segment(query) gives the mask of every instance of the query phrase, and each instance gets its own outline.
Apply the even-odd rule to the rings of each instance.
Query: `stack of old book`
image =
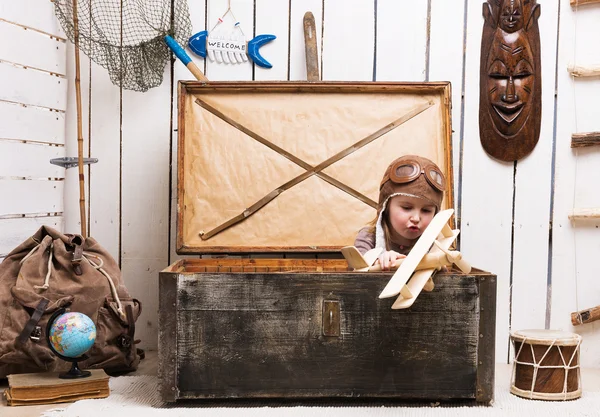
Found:
[[[72,402],[83,399],[105,398],[109,396],[109,376],[101,369],[97,370],[91,370],[91,376],[85,378],[71,379],[62,379],[58,377],[58,372],[19,374],[8,375],[8,380],[9,388],[3,392],[9,406],[30,405],[34,405],[55,403]]]

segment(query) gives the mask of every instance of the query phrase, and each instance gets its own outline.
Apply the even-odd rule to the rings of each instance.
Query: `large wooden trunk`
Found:
[[[283,260],[279,261],[257,260],[211,260],[192,259],[179,261],[160,274],[160,374],[162,397],[167,401],[186,399],[291,399],[295,398],[429,400],[465,399],[488,403],[493,399],[496,279],[494,275],[479,271],[466,275],[454,272],[436,275],[436,289],[421,296],[410,310],[390,310],[391,300],[379,300],[376,296],[391,278],[391,273],[365,273],[341,272],[347,268],[344,261],[322,260]],[[266,272],[239,272],[261,270]]]
[[[486,403],[493,400],[496,276],[477,270],[467,275],[455,270],[434,276],[435,290],[421,294],[409,310],[391,310],[394,300],[377,298],[393,274],[351,272],[339,253],[340,247],[352,244],[358,229],[374,217],[380,178],[391,160],[403,154],[418,154],[434,160],[446,174],[448,191],[452,189],[450,90],[449,83],[211,83],[183,82],[179,89],[178,207],[177,249],[180,254],[205,254],[203,259],[181,259],[159,274],[159,368],[163,400],[171,402],[179,400],[287,399],[358,400],[440,400],[463,399]],[[444,198],[443,208],[453,207],[451,191]],[[226,258],[206,258],[218,254]]]

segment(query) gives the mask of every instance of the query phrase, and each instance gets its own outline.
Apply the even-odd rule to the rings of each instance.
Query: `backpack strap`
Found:
[[[128,323],[128,335],[131,344],[134,344],[135,326],[135,321],[133,313],[133,306],[129,304],[129,305],[126,306],[125,310]]]
[[[73,270],[76,275],[81,276],[83,272],[82,271],[81,264],[83,257],[83,244],[84,240],[82,236],[78,235],[69,236],[69,244],[75,247],[74,248],[72,263]]]
[[[134,345],[140,342],[140,340],[134,340],[135,330],[135,319],[133,313],[133,307],[130,305],[126,305],[126,312],[128,323],[128,335]],[[145,351],[142,349],[136,348],[135,351],[140,360],[143,360],[145,357]],[[141,313],[141,305],[138,300],[133,300],[138,302],[139,308]]]
[[[126,353],[126,357],[131,361],[135,360],[135,349],[132,350],[132,345],[135,344],[134,336],[135,332],[135,320],[132,305],[125,305],[125,314],[127,322],[127,333],[118,336],[116,342],[118,347]],[[129,356],[133,353],[134,357],[132,358]]]
[[[49,303],[49,299],[43,298],[37,305],[33,313],[30,318],[25,327],[17,339],[19,343],[24,344],[28,339],[32,333],[35,327],[38,323],[46,309]]]

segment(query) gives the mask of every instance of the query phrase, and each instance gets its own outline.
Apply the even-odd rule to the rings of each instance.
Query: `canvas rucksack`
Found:
[[[87,359],[78,363],[81,368],[104,368],[108,373],[136,370],[140,359],[135,345],[140,341],[134,339],[135,323],[141,312],[141,303],[130,296],[123,282],[118,265],[108,252],[92,238],[85,239],[78,235],[66,235],[44,225],[31,237],[8,254],[0,266],[0,378],[5,378],[8,374],[64,370],[69,368],[69,364],[57,358],[48,346],[46,335],[47,322],[54,312],[62,308],[88,315],[96,325],[96,339],[91,349],[86,353]]]

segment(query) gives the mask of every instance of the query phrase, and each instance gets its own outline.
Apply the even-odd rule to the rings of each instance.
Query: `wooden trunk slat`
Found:
[[[437,91],[441,92],[449,88],[448,82],[404,82],[400,85],[394,81],[389,83],[383,82],[374,83],[370,82],[354,82],[341,81],[313,82],[309,84],[305,82],[273,81],[254,83],[231,81],[211,82],[207,84],[195,81],[180,81],[180,88],[185,88],[188,93],[195,94],[201,92],[221,91],[225,86],[230,94],[234,94],[239,91],[250,92],[254,91],[259,92],[267,90],[271,93],[275,93],[286,92],[284,93],[320,92],[335,93],[337,89],[347,92],[389,92],[392,90],[399,92],[418,92],[431,93]]]
[[[161,274],[161,278],[159,282],[159,345],[158,343],[159,352],[175,352],[177,348],[177,318],[176,314],[177,308],[177,274]],[[176,359],[171,357],[167,360],[161,356],[158,368],[158,375],[161,382],[161,395],[164,401],[174,401],[178,398],[176,366]]]
[[[477,388],[476,397],[478,402],[487,403],[491,403],[494,399],[495,363],[496,301],[496,292],[497,281],[495,276],[490,275],[488,276],[481,276],[478,281],[479,285],[479,334],[478,355]]]
[[[183,279],[179,282],[178,291],[179,309],[186,311],[298,311],[320,311],[322,299],[343,299],[342,311],[362,311],[381,310],[381,314],[394,315],[390,308],[392,304],[390,300],[380,300],[376,296],[382,288],[380,283],[388,283],[392,273],[358,274],[331,273],[315,274],[247,274],[231,275],[226,273],[216,274],[207,273],[201,275],[201,279]],[[474,304],[478,290],[474,278],[467,276],[457,276],[452,280],[445,282],[444,289],[445,297],[428,297],[427,302],[415,303],[410,311],[438,312],[450,303],[451,307],[473,311],[477,308]],[[443,275],[439,275],[438,279],[443,279]]]
[[[232,272],[224,270],[228,268],[265,268],[263,267],[274,268],[309,269],[316,271],[320,268],[325,269],[348,270],[348,263],[343,259],[284,259],[240,258],[236,259],[220,258],[207,258],[200,261],[193,259],[184,262],[179,266],[189,273],[194,272],[206,272],[206,267],[216,268],[223,272]]]
[[[433,391],[438,398],[474,398],[476,381],[476,362],[477,330],[473,325],[473,316],[464,311],[451,314],[454,321],[450,326],[439,327],[448,323],[436,314],[422,314],[407,321],[402,315],[382,314],[376,318],[376,310],[367,315],[364,311],[347,312],[342,309],[342,329],[340,338],[322,336],[320,311],[280,311],[276,312],[254,311],[184,311],[179,313],[178,375],[181,398],[241,397],[306,396],[312,397],[368,395],[377,396],[396,396],[400,393],[407,398],[425,398]],[[475,329],[469,334],[464,333],[465,328]],[[400,339],[394,334],[403,334]]]

